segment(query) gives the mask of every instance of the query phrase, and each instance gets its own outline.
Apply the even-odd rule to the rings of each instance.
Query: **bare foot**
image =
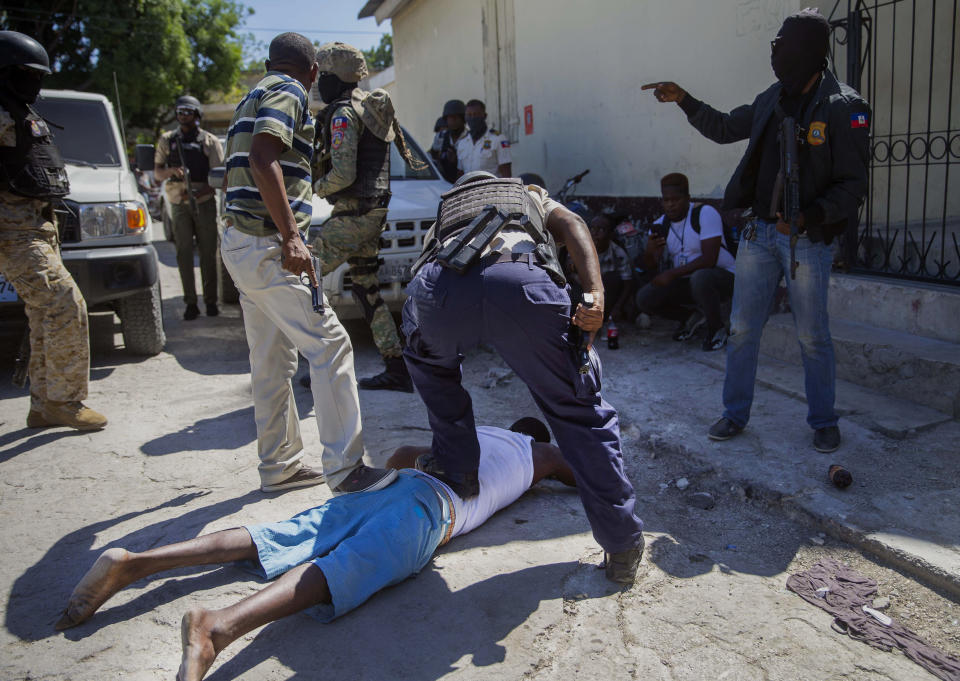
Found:
[[[129,559],[129,553],[123,548],[112,548],[104,552],[80,581],[71,594],[67,607],[55,626],[58,631],[78,625],[91,617],[102,604],[118,591],[133,581],[124,568]]]
[[[216,657],[217,653],[212,640],[209,621],[211,613],[202,609],[194,609],[189,611],[183,616],[181,624],[182,654],[181,664],[176,679],[180,681],[200,681],[209,669]]]

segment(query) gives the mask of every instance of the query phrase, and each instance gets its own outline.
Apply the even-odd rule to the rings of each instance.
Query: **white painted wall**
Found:
[[[526,136],[521,125],[519,141],[514,147],[514,172],[532,171],[541,173],[553,189],[567,177],[590,167],[579,192],[596,195],[659,195],[659,176],[676,169],[688,173],[694,195],[720,197],[746,143],[722,147],[699,136],[676,105],[659,104],[640,84],[669,78],[718,108],[729,109],[749,101],[774,80],[769,63],[769,44],[785,16],[809,0],[698,0],[514,0],[519,118],[525,105],[533,105],[534,133]],[[392,17],[397,85],[395,101],[399,117],[421,143],[430,142],[434,122],[446,99],[483,97],[482,0],[416,0]]]

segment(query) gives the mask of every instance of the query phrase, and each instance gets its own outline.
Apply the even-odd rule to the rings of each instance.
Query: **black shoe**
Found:
[[[300,378],[299,381],[300,385],[305,388],[310,389],[312,385],[311,377],[309,373]]]
[[[360,463],[349,475],[346,479],[333,489],[334,493],[338,495],[352,493],[371,492],[385,488],[395,481],[397,477],[397,470],[373,468]]]
[[[457,474],[447,473],[440,468],[432,454],[425,454],[418,457],[415,464],[417,470],[424,472],[448,485],[454,493],[462,499],[467,499],[479,495],[479,481],[477,472]]]
[[[183,317],[183,319],[189,321],[197,319],[199,317],[200,313],[199,307],[195,304],[187,304]]]
[[[825,453],[829,453],[838,449],[841,443],[841,435],[838,426],[830,426],[815,430],[813,441],[814,447],[818,452]]]
[[[261,491],[266,492],[275,492],[320,484],[325,480],[323,472],[304,466],[297,471],[293,476],[281,482],[270,485],[261,485]]]
[[[645,543],[641,535],[639,543],[634,548],[618,553],[605,553],[603,565],[606,577],[610,580],[617,583],[631,585],[635,582],[636,573],[640,564]]]
[[[206,304],[206,316],[211,317],[218,316],[219,310],[217,304]]]
[[[372,390],[394,390],[409,393],[413,393],[413,386],[404,361],[402,357],[384,358],[386,367],[385,371],[375,376],[358,380],[358,388]]]
[[[728,334],[725,327],[721,327],[720,329],[713,333],[708,330],[703,342],[702,347],[702,351],[715,351],[723,348],[727,343]]]
[[[698,310],[692,313],[685,322],[678,327],[672,337],[676,341],[685,341],[695,336],[706,322],[705,318],[701,312]]]
[[[708,436],[711,440],[722,441],[730,439],[739,434],[743,431],[743,427],[737,425],[733,422],[725,417],[721,417],[708,431]]]

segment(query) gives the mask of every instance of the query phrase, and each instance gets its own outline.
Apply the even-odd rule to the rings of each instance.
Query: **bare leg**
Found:
[[[561,450],[554,445],[543,443],[533,443],[532,450],[534,469],[533,484],[544,478],[555,479],[568,486],[576,487],[576,481],[572,470],[564,459]]]
[[[194,609],[187,612],[182,619],[181,628],[183,651],[181,664],[177,677],[177,681],[198,681],[204,677],[219,652],[236,639],[258,627],[317,604],[332,602],[326,579],[321,569],[312,563],[306,563],[290,570],[261,591],[221,610]]]
[[[119,590],[137,580],[159,572],[180,567],[224,563],[243,559],[251,560],[257,558],[256,548],[248,532],[242,528],[234,528],[139,553],[133,553],[121,548],[112,548],[104,552],[81,580],[71,595],[67,607],[55,626],[59,630],[75,626],[92,616],[101,605]]]

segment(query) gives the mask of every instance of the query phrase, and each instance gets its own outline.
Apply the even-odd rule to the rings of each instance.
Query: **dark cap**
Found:
[[[47,74],[51,73],[49,57],[46,51],[40,43],[28,35],[15,31],[0,31],[0,67],[15,66],[23,66]]]

